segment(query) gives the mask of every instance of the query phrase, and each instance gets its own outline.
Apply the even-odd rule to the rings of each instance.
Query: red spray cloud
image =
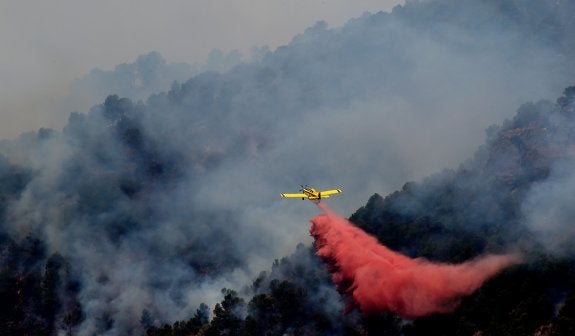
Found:
[[[314,237],[317,255],[330,264],[333,279],[340,291],[350,295],[353,300],[352,304],[357,305],[364,314],[385,311],[396,312],[408,320],[434,313],[447,313],[455,309],[463,296],[470,295],[480,287],[484,281],[511,265],[521,261],[518,255],[488,255],[460,264],[449,264],[433,263],[421,258],[413,259],[395,252],[380,244],[377,240],[335,213],[325,205],[321,203],[317,205],[326,213],[313,218],[310,233]]]

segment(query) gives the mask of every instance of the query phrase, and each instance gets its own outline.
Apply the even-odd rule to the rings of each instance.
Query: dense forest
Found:
[[[102,84],[118,90],[85,112],[72,112],[63,130],[42,129],[0,142],[0,263],[1,333],[8,335],[329,335],[523,335],[569,335],[575,327],[575,284],[570,201],[574,195],[575,91],[573,85],[575,50],[575,8],[573,2],[544,0],[431,0],[410,1],[388,13],[368,13],[334,29],[321,21],[273,52],[265,48],[250,62],[239,62],[237,54],[215,71],[200,71],[188,80],[177,77],[192,68],[166,63],[155,52],[109,72],[93,72],[78,83],[81,94],[102,95]],[[303,183],[344,188],[343,197],[328,200],[333,207],[352,214],[349,220],[390,248],[408,256],[457,263],[488,253],[518,252],[525,261],[506,270],[463,301],[453,313],[408,320],[389,312],[367,315],[347,305],[346,293],[339,293],[331,280],[330,267],[316,257],[306,222],[317,210],[307,204],[282,202],[277,195]],[[128,89],[135,77],[143,87]]]

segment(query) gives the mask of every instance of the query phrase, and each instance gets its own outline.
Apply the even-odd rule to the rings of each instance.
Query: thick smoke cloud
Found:
[[[22,132],[42,127],[63,128],[68,113],[76,109],[62,111],[58,107],[68,91],[70,82],[96,66],[107,68],[132,59],[137,55],[150,50],[158,50],[172,61],[187,62],[203,60],[213,48],[219,48],[227,51],[237,49],[247,55],[253,45],[269,45],[275,47],[286,44],[293,36],[321,18],[337,26],[367,10],[390,9],[403,0],[358,0],[352,3],[346,0],[298,0],[286,1],[248,0],[215,2],[208,0],[158,2],[154,0],[140,0],[137,4],[127,1],[103,0],[97,3],[68,0],[58,0],[56,4],[5,1],[0,4],[0,39],[3,49],[0,59],[0,107],[3,122],[0,126],[0,138],[14,138]],[[90,103],[100,103],[102,99]]]
[[[225,53],[215,48],[209,54],[207,59],[202,63],[169,63],[158,51],[139,56],[133,63],[125,63],[118,65],[112,70],[92,69],[90,73],[74,81],[70,86],[70,93],[57,104],[60,111],[84,111],[101,102],[109,95],[115,95],[128,98],[134,101],[144,101],[152,94],[169,90],[172,85],[186,81],[192,77],[203,72],[212,71],[224,72],[243,62],[248,61],[239,51],[235,50]],[[250,56],[251,61],[260,60],[270,49],[266,47],[254,47]]]
[[[333,30],[321,22],[258,61],[239,65],[226,72],[204,72],[168,91],[150,96],[146,103],[112,96],[86,113],[73,113],[63,132],[44,130],[2,144],[2,152],[11,163],[31,169],[32,178],[19,198],[11,199],[2,228],[18,238],[32,233],[46,240],[50,252],[58,252],[69,259],[82,285],[79,296],[86,318],[76,331],[84,335],[93,333],[115,335],[141,332],[140,318],[144,308],[160,322],[189,317],[202,301],[213,305],[221,296],[220,288],[239,288],[275,259],[291,251],[300,242],[310,242],[303,223],[315,210],[304,203],[281,201],[278,193],[294,191],[300,184],[343,188],[344,194],[331,203],[349,214],[374,192],[388,193],[408,181],[463,161],[482,140],[484,127],[509,116],[521,101],[556,95],[573,77],[573,46],[568,34],[572,17],[557,15],[570,8],[565,3],[517,1],[516,8],[500,8],[495,1],[439,1],[411,2],[388,13],[367,14]],[[544,29],[532,31],[532,18],[543,24]]]
[[[575,109],[575,87],[570,87],[564,91],[564,96],[558,99],[558,107],[548,108],[546,112],[551,116],[548,127],[554,130],[552,139],[547,140],[553,145],[547,149],[550,157],[557,157],[550,169],[549,175],[545,180],[532,185],[522,205],[522,214],[527,225],[536,235],[547,251],[562,257],[572,257],[575,252],[572,242],[575,237],[575,227],[573,223],[574,210],[570,202],[573,198],[575,187],[575,161],[573,160],[572,131],[575,126],[572,114]]]
[[[570,173],[554,171],[553,177],[533,187],[524,205],[524,211],[527,217],[527,223],[539,237],[550,252],[557,253],[561,255],[572,255],[574,251],[572,244],[574,236],[573,219],[574,211],[569,201],[573,197],[574,191],[573,187],[575,182],[575,177]],[[570,164],[565,164],[569,170],[574,169],[572,163]],[[563,171],[564,167],[556,169]]]

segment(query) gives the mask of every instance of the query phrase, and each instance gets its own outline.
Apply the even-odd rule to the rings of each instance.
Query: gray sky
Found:
[[[365,12],[389,11],[404,0],[151,0],[97,0],[60,0],[42,1],[20,0],[1,0],[0,5],[0,106],[0,139],[14,137],[24,131],[30,131],[45,126],[61,129],[68,111],[54,115],[58,102],[66,96],[71,81],[82,76],[94,68],[111,69],[118,64],[132,61],[139,55],[153,50],[158,51],[170,62],[202,62],[213,47],[226,51],[237,49],[248,55],[250,47],[266,45],[273,49],[290,41],[292,37],[319,20],[324,20],[332,27],[340,26],[348,20]]]

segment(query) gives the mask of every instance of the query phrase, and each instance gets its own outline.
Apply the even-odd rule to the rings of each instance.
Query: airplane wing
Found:
[[[330,190],[322,191],[320,192],[322,196],[327,196],[340,193],[342,192],[341,189],[334,189]]]
[[[308,196],[302,193],[284,193],[286,194],[281,194],[282,197],[289,198],[304,198]]]

